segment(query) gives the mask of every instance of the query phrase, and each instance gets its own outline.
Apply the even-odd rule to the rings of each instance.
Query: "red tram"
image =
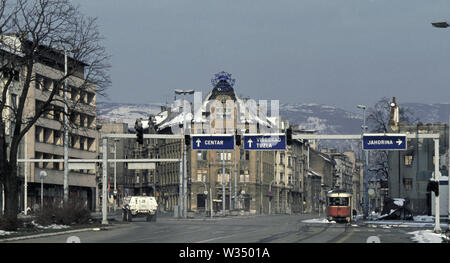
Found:
[[[349,193],[342,190],[332,190],[327,193],[327,203],[326,216],[328,221],[345,222],[350,222],[352,214],[352,195]]]

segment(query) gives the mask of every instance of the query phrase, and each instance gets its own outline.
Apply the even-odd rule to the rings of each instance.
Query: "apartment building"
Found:
[[[84,69],[86,65],[69,57],[68,63],[74,74],[68,78],[67,101],[70,106],[69,151],[69,158],[74,159],[96,158],[97,154],[96,105],[96,91],[93,85],[86,86],[84,79]],[[51,105],[51,110],[40,118],[22,139],[18,155],[20,159],[58,159],[63,160],[64,153],[63,140],[64,136],[63,127],[64,100],[63,95],[63,90],[59,89]],[[43,179],[44,189],[44,203],[60,204],[63,199],[63,175],[64,171],[63,162],[43,162],[21,163],[18,168],[18,175],[21,179],[22,185],[19,198],[20,204],[19,208],[24,211],[24,176],[27,175],[27,206],[31,209],[38,208],[40,203],[41,181],[39,175],[41,171],[46,171],[47,177]],[[51,91],[56,88],[64,73],[64,55],[60,52],[46,47],[48,55],[40,57],[33,67],[32,77],[33,81],[27,95],[24,111],[24,120],[33,117],[39,110],[47,99]],[[94,209],[95,205],[96,188],[95,169],[72,169],[69,173],[68,182],[69,186],[69,200],[76,200],[90,209]],[[17,69],[17,74],[14,78],[12,85],[7,94],[9,104],[12,108],[17,107],[22,88],[23,79],[25,74],[24,69]],[[6,123],[8,137],[16,124],[11,117]],[[13,36],[6,36],[13,39]]]

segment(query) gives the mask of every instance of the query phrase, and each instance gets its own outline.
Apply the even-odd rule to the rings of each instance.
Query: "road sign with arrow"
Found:
[[[366,150],[407,150],[407,142],[406,135],[402,134],[363,134],[363,149]]]
[[[204,134],[206,135],[192,135],[191,137],[192,145],[192,149],[195,150],[234,150],[234,146],[235,144],[234,139],[234,135],[210,135]]]
[[[247,150],[285,150],[286,148],[286,135],[282,134],[273,134],[269,135],[244,135],[244,149]]]

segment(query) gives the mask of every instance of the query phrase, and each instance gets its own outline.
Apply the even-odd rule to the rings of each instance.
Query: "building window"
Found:
[[[412,179],[410,178],[403,178],[403,182],[405,190],[412,190]]]
[[[412,164],[413,156],[411,155],[408,155],[404,156],[404,161],[406,166],[411,166]]]

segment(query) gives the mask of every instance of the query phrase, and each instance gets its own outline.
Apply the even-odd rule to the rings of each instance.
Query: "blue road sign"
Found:
[[[286,150],[286,135],[280,135],[276,134],[278,135],[244,135],[244,149],[247,150]]]
[[[366,150],[406,150],[407,146],[407,140],[406,135],[398,134],[373,134],[371,135],[363,135],[363,149]]]
[[[191,138],[192,149],[195,150],[234,150],[235,143],[234,136],[235,135],[192,135]]]

